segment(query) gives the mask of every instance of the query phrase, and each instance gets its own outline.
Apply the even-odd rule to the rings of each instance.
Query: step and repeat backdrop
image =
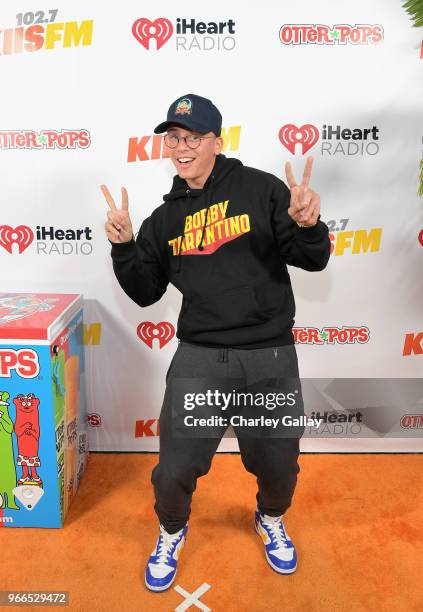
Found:
[[[154,127],[165,119],[169,104],[189,92],[210,98],[223,113],[224,154],[285,179],[284,164],[290,160],[297,179],[301,177],[307,156],[315,157],[310,186],[321,194],[321,216],[330,228],[332,251],[328,267],[316,274],[289,267],[297,305],[294,333],[302,377],[334,381],[349,378],[357,380],[421,378],[423,373],[423,203],[417,195],[421,152],[421,34],[397,0],[344,2],[304,0],[299,3],[194,2],[84,2],[78,1],[51,4],[3,2],[0,9],[0,197],[1,201],[0,240],[1,292],[81,293],[84,297],[84,336],[91,450],[158,451],[158,421],[165,385],[165,374],[177,346],[175,331],[182,296],[172,285],[155,305],[141,309],[122,292],[114,276],[104,225],[108,208],[99,187],[104,182],[119,203],[121,185],[128,189],[130,214],[136,232],[170,189],[174,168]],[[400,393],[393,403],[400,435],[393,437],[383,422],[383,404],[374,420],[372,435],[365,434],[357,416],[347,419],[333,397],[321,390],[329,410],[321,409],[325,427],[302,441],[302,451],[423,451],[423,403],[402,405]],[[225,436],[219,450],[238,450],[236,438]]]

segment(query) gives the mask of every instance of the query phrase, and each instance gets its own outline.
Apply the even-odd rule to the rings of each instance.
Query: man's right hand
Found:
[[[109,240],[114,243],[123,243],[130,242],[133,237],[133,231],[128,209],[128,194],[125,187],[121,187],[122,197],[122,204],[120,209],[116,207],[115,203],[108,189],[105,185],[101,185],[100,188],[110,208],[107,214],[108,221],[105,224],[106,233]]]

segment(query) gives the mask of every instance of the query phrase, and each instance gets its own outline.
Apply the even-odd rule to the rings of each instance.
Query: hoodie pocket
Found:
[[[184,313],[181,327],[186,334],[208,331],[222,331],[242,327],[256,325],[268,319],[259,305],[253,288],[249,286],[241,286],[224,292],[202,298],[192,298],[187,301],[187,307]]]

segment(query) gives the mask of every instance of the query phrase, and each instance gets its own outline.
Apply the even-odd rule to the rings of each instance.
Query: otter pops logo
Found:
[[[10,349],[0,349],[0,377],[4,377],[11,378],[12,371],[16,371],[17,375],[23,378],[33,378],[37,376],[40,370],[37,352],[31,349],[22,349],[18,350]]]
[[[0,149],[62,149],[89,148],[91,141],[90,134],[86,129],[80,130],[43,130],[39,132],[32,130],[8,131],[0,131]]]
[[[328,344],[332,345],[335,344],[353,344],[357,343],[362,344],[368,342],[370,337],[370,329],[366,326],[349,326],[337,327],[324,327],[321,329],[313,327],[293,327],[294,342],[300,344],[315,344],[319,345]]]
[[[303,24],[285,24],[280,28],[279,37],[282,44],[289,45],[311,44],[328,45],[343,45],[350,44],[354,45],[363,44],[380,44],[383,40],[383,28],[381,25],[359,24],[354,25],[342,24],[338,24],[331,27],[327,25]]]

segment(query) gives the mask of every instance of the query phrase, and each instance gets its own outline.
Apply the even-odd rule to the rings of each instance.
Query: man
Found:
[[[166,590],[175,579],[177,560],[186,538],[192,496],[198,477],[208,472],[214,455],[226,427],[222,426],[213,437],[176,437],[172,431],[172,416],[179,407],[169,385],[176,378],[189,378],[197,381],[210,377],[233,380],[243,377],[251,383],[269,377],[298,376],[298,364],[292,332],[295,304],[286,263],[311,271],[324,270],[330,255],[329,229],[320,219],[320,197],[309,186],[313,158],[307,159],[302,184],[296,184],[289,162],[285,165],[289,188],[274,175],[244,166],[239,160],[226,158],[222,153],[221,114],[211,101],[189,93],[171,104],[165,121],[155,128],[155,133],[165,133],[164,141],[177,172],[170,192],[164,196],[164,202],[144,221],[135,241],[128,211],[128,194],[122,187],[122,207],[117,208],[107,188],[100,186],[110,207],[105,228],[110,242],[114,271],[122,288],[130,298],[145,308],[161,298],[170,282],[181,291],[183,298],[177,329],[178,346],[166,376],[166,390],[160,416],[160,457],[152,474],[160,531],[156,546],[148,561],[145,576],[146,587],[154,591]],[[241,436],[237,433],[243,465],[256,476],[258,485],[255,527],[265,544],[266,560],[275,571],[282,574],[292,573],[298,567],[295,548],[284,527],[283,516],[291,502],[298,474],[299,438],[292,437]]]

